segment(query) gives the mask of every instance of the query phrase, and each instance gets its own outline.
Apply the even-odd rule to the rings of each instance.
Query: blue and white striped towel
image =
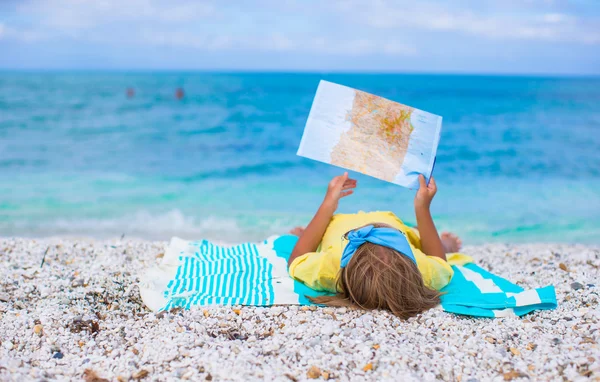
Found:
[[[441,298],[442,307],[445,311],[463,315],[486,317],[522,316],[535,310],[542,310],[553,309],[557,307],[557,302],[554,287],[550,286],[527,290],[485,270],[473,263],[460,266],[452,265],[454,274],[450,283],[441,291],[445,293]],[[452,264],[452,255],[448,260]]]
[[[152,311],[162,311],[177,307],[189,309],[195,306],[216,305],[243,305],[260,306],[283,305],[312,305],[306,296],[318,296],[326,294],[315,291],[288,276],[287,261],[297,240],[296,236],[271,237],[259,244],[247,243],[229,247],[219,246],[207,241],[187,241],[174,237],[166,249],[161,264],[149,270],[141,277],[140,290],[143,301]],[[553,286],[525,291],[520,287],[484,270],[473,263],[458,265],[453,265],[454,276],[450,284],[443,289],[442,308],[449,312],[465,315],[487,317],[520,316],[538,309],[552,309],[556,307],[556,299]],[[452,264],[452,255],[448,260]]]
[[[163,259],[160,265],[149,270],[141,277],[140,288],[142,299],[149,308],[155,311],[169,310],[175,307],[181,307],[188,309],[193,306],[216,305],[246,305],[259,306],[282,305],[311,305],[306,296],[314,297],[327,294],[312,290],[289,276],[287,266],[287,261],[297,240],[297,236],[286,235],[279,237],[272,237],[258,244],[248,243],[228,247],[216,245],[208,241],[187,241],[177,238],[173,238],[165,251]]]

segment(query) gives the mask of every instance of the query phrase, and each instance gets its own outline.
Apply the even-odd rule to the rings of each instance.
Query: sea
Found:
[[[0,71],[0,237],[132,237],[166,241],[172,236],[232,243],[260,240],[308,223],[322,200],[330,178],[343,172],[340,168],[302,158],[296,154],[315,92],[320,79],[364,90],[444,117],[434,173],[439,189],[431,208],[438,230],[458,233],[466,244],[540,242],[600,244],[600,77],[553,77],[397,74],[148,72],[20,72]],[[414,224],[413,198],[415,191],[352,172],[359,185],[354,195],[341,200],[339,212],[391,210],[408,224]],[[183,90],[182,98],[175,97],[177,89]]]

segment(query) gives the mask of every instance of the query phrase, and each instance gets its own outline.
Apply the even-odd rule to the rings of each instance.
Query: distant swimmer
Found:
[[[175,95],[178,100],[180,100],[184,98],[185,94],[182,88],[178,88],[176,91]]]
[[[132,88],[128,88],[126,92],[128,98],[133,98],[135,95],[135,90]]]

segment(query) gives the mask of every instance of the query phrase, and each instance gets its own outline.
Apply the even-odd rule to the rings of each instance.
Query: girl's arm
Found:
[[[310,252],[314,252],[318,247],[333,215],[337,209],[339,200],[340,199],[353,193],[352,189],[356,187],[356,180],[348,179],[348,174],[346,171],[344,174],[333,178],[329,184],[325,198],[312,220],[300,236],[296,244],[288,261],[288,266],[298,257]]]
[[[435,181],[432,176],[428,186],[423,175],[419,175],[419,179],[420,187],[415,197],[415,211],[418,228],[420,235],[422,250],[426,255],[438,257],[446,260],[445,250],[434,223],[430,211],[430,204],[437,190]]]

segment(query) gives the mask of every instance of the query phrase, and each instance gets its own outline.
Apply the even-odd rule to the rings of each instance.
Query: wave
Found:
[[[215,127],[207,128],[203,129],[187,130],[181,130],[177,132],[178,135],[186,137],[194,136],[199,135],[209,135],[227,133],[227,129],[226,129],[222,126],[217,126]]]
[[[226,245],[247,242],[258,242],[270,236],[287,233],[291,227],[307,223],[309,217],[284,214],[270,214],[250,213],[243,216],[231,216],[223,217],[215,215],[193,216],[176,209],[158,213],[143,210],[115,217],[33,219],[16,221],[0,221],[0,237],[35,237],[88,238],[109,239],[122,237],[165,241],[175,236],[191,240],[207,239],[219,244]],[[443,216],[435,219],[440,231],[448,230],[459,234],[468,245],[497,242],[504,243],[545,242],[580,243],[597,244],[598,223],[587,219],[559,221],[539,224],[511,224],[494,221],[476,221],[466,216]]]
[[[120,237],[122,236],[152,240],[167,240],[174,236],[192,240],[207,239],[220,244],[232,244],[249,241],[260,241],[271,235],[285,233],[290,229],[291,223],[280,219],[259,218],[252,222],[242,222],[233,218],[227,218],[215,216],[207,216],[200,218],[187,215],[176,209],[163,213],[154,213],[144,210],[135,213],[112,218],[76,218],[70,219],[60,218],[49,221],[42,221],[34,220],[6,223],[0,223],[0,231],[3,236],[50,237],[54,236],[69,237],[89,237],[102,239]]]

